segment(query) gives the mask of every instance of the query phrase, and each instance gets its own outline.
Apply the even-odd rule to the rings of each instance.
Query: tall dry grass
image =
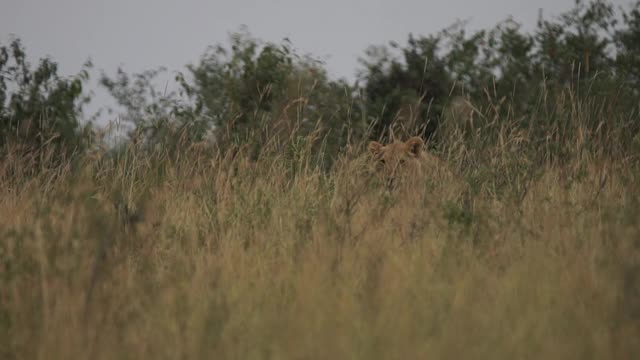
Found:
[[[494,108],[476,109],[476,119],[449,119],[446,143],[436,151],[459,176],[454,179],[439,169],[429,169],[418,185],[388,191],[377,184],[361,154],[366,144],[354,144],[327,173],[316,159],[313,138],[289,140],[264,148],[256,161],[240,149],[175,153],[130,147],[114,154],[98,150],[57,166],[30,171],[21,153],[5,151],[0,182],[0,359],[197,359],[201,358],[240,359],[515,359],[631,359],[640,352],[640,191],[633,147],[617,137],[631,117],[613,121],[609,110],[596,111],[597,103],[561,97],[553,108],[527,118],[504,117]]]

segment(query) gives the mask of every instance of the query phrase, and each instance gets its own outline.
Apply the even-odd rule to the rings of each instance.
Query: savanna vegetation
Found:
[[[640,1],[619,9],[607,1],[576,1],[574,8],[552,19],[541,18],[535,30],[527,33],[511,19],[485,31],[468,32],[461,23],[429,36],[410,35],[406,43],[375,47],[364,53],[357,83],[332,79],[318,60],[297,54],[291,43],[264,43],[243,32],[233,35],[228,46],[214,46],[176,78],[180,89],[169,93],[153,85],[160,68],[139,74],[100,74],[100,82],[120,105],[120,117],[129,127],[125,141],[109,142],[109,129],[87,122],[82,108],[90,98],[85,86],[93,71],[89,63],[74,77],[59,76],[55,61],[44,58],[33,68],[19,39],[0,47],[0,359],[134,359],[147,358],[328,359],[462,358],[635,359],[640,350]],[[421,135],[429,152],[442,159],[410,186],[389,189],[378,182],[367,149],[368,141]]]

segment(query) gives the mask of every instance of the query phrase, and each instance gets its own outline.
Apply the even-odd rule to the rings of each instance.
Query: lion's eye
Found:
[[[406,161],[406,159],[400,159],[399,163],[401,164],[399,165],[403,165]]]

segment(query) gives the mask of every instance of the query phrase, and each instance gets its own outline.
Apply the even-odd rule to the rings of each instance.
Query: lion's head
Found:
[[[369,145],[369,150],[375,161],[378,175],[382,176],[390,185],[400,179],[409,179],[414,178],[421,173],[426,154],[424,150],[424,141],[419,137],[413,137],[404,142],[398,141],[385,145],[373,140]]]

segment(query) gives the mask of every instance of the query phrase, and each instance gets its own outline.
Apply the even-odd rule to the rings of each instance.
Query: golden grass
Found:
[[[96,153],[32,176],[17,176],[20,158],[5,159],[0,185],[0,359],[197,359],[201,358],[234,359],[628,359],[640,351],[640,216],[637,170],[613,159],[581,158],[562,165],[540,165],[515,197],[492,190],[508,173],[479,182],[475,169],[461,170],[461,180],[481,190],[461,187],[442,171],[429,171],[421,185],[386,193],[368,178],[362,159],[345,156],[327,173],[312,165],[308,156],[290,158],[267,152],[255,162],[240,153],[233,157],[171,156],[129,149],[115,157]]]

